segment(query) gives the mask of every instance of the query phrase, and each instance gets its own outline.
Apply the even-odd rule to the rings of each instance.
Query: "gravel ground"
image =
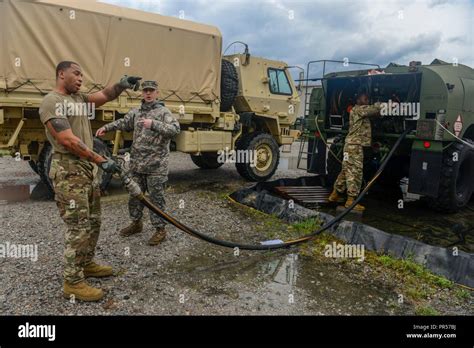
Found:
[[[323,314],[415,314],[415,306],[412,302],[399,305],[395,282],[388,273],[373,270],[367,265],[316,259],[299,254],[297,249],[272,252],[240,252],[239,256],[234,255],[234,251],[202,242],[187,235],[172,226],[168,226],[168,237],[159,247],[149,247],[146,242],[153,232],[146,212],[144,233],[127,238],[118,236],[118,230],[128,224],[127,195],[114,181],[107,195],[102,198],[102,228],[97,250],[97,259],[114,267],[117,276],[106,279],[90,279],[91,283],[107,290],[105,299],[97,303],[70,303],[62,298],[62,262],[64,225],[53,201],[26,201],[1,204],[0,243],[37,244],[39,256],[36,262],[26,258],[0,258],[0,313],[11,315],[55,314],[72,315],[204,314]],[[261,221],[226,199],[225,194],[249,185],[238,175],[231,163],[217,170],[207,171],[197,169],[185,153],[171,153],[169,183],[166,193],[167,211],[185,224],[225,239],[252,242],[267,239],[261,232]],[[0,184],[20,183],[28,185],[37,181],[28,164],[0,158]],[[439,301],[433,297],[433,304],[442,314],[467,314],[473,311],[468,302],[455,300],[448,302],[441,296]],[[273,177],[298,177],[306,173],[296,170],[281,170]],[[19,181],[11,180],[15,176]]]

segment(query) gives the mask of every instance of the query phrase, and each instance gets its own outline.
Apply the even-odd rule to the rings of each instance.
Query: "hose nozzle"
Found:
[[[121,170],[119,174],[123,185],[132,197],[136,198],[142,195],[142,191],[138,184],[130,177],[130,169],[129,160],[124,156],[117,156],[117,161]]]
[[[123,185],[132,197],[136,198],[142,195],[142,191],[138,184],[127,175],[123,175],[125,176],[122,176],[122,181]]]

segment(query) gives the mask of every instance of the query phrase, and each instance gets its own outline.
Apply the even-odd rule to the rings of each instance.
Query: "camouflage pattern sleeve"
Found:
[[[107,132],[112,131],[118,130],[125,131],[132,131],[134,128],[134,121],[137,109],[132,109],[121,119],[119,119],[104,126],[104,127]]]
[[[380,112],[382,107],[380,102],[378,102],[372,105],[366,105],[362,106],[361,118],[362,117],[376,117],[380,116]]]
[[[163,122],[159,120],[153,120],[152,124],[151,129],[159,133],[165,138],[171,138],[180,133],[180,126],[178,121],[174,118],[169,110],[165,109],[163,117]]]

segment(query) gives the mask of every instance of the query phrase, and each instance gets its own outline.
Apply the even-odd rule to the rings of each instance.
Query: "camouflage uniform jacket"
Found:
[[[373,105],[357,105],[353,107],[350,113],[349,120],[349,131],[344,143],[352,145],[371,146],[371,123],[370,118],[374,117],[379,115],[381,108],[380,102]]]
[[[133,142],[130,155],[130,170],[135,173],[150,174],[158,175],[163,177],[163,181],[167,181],[168,169],[169,146],[171,138],[180,133],[180,127],[178,121],[174,118],[169,110],[159,100],[149,103],[142,102],[141,107],[130,110],[123,118],[110,123],[105,126],[106,131],[122,130],[123,131],[133,131]],[[152,123],[151,128],[147,129],[138,123],[141,119],[151,119]]]

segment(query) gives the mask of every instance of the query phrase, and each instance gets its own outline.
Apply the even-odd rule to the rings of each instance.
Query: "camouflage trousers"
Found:
[[[151,201],[162,210],[165,210],[164,185],[167,179],[160,175],[136,173],[132,173],[131,177],[140,187],[143,193],[147,192]],[[144,206],[140,201],[135,198],[130,197],[128,206],[131,219],[135,221],[141,220],[143,216],[143,210]],[[150,211],[150,220],[152,225],[155,229],[164,228],[165,222],[155,213]]]
[[[360,145],[345,144],[343,151],[343,156],[342,169],[337,178],[334,185],[334,189],[342,195],[347,189],[347,195],[353,197],[358,197],[361,188],[363,176],[363,147]]]
[[[68,227],[65,233],[64,272],[64,280],[73,284],[84,280],[83,267],[92,261],[99,235],[101,223],[100,190],[98,183],[94,178],[94,166],[89,162],[77,160],[57,160],[53,159],[49,175],[52,181],[55,193],[55,198],[61,217]]]

